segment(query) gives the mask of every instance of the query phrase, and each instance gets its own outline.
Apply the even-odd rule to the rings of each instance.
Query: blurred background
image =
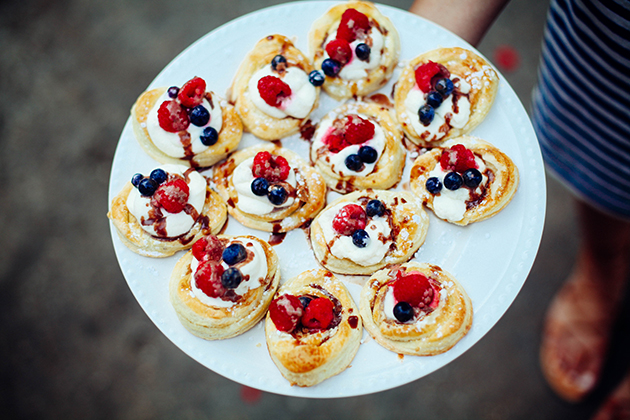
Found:
[[[556,397],[546,385],[538,367],[539,333],[546,305],[569,272],[577,249],[571,197],[555,180],[548,179],[548,212],[539,254],[528,279],[513,305],[488,335],[460,358],[433,374],[402,387],[367,396],[327,401],[292,398],[258,392],[223,378],[189,358],[158,331],[134,299],[120,271],[113,250],[106,213],[109,174],[116,144],[132,103],[164,66],[197,38],[238,16],[281,2],[272,0],[188,1],[75,0],[5,0],[0,2],[0,283],[0,416],[15,419],[206,419],[295,418],[378,419],[382,418],[465,419],[587,419],[628,366],[624,356],[630,349],[630,318],[627,310],[618,326],[615,344],[602,386],[583,404],[568,404]],[[480,45],[481,52],[501,70],[529,110],[548,0],[512,0]],[[395,0],[382,3],[408,10],[411,1]]]

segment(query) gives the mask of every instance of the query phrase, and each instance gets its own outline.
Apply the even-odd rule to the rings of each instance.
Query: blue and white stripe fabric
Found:
[[[548,18],[539,73],[539,83],[533,98],[533,120],[547,167],[583,199],[602,210],[624,218],[630,218],[630,0],[552,0]]]

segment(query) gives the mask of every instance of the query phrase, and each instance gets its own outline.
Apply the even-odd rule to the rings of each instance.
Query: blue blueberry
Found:
[[[425,186],[428,192],[434,195],[440,192],[442,188],[442,184],[440,180],[436,177],[431,177],[426,180]]]
[[[275,55],[271,62],[271,66],[273,70],[277,70],[278,66],[278,65],[282,64],[286,65],[287,61],[285,57],[282,55]]]
[[[482,175],[480,171],[474,168],[470,168],[463,173],[463,182],[467,187],[474,188],[478,187],[482,180]]]
[[[457,173],[455,172],[450,172],[445,175],[443,183],[444,183],[444,187],[448,189],[453,191],[459,189],[463,184],[463,180],[461,176]]]
[[[251,190],[255,195],[259,196],[263,196],[267,195],[269,187],[269,183],[268,182],[265,178],[260,177],[253,179],[251,186]]]
[[[384,205],[380,200],[374,199],[368,202],[366,206],[366,213],[368,217],[381,216],[384,214],[386,209]]]
[[[269,187],[267,196],[270,202],[276,206],[284,204],[287,200],[288,194],[285,188],[279,185],[273,185]]]
[[[227,289],[234,289],[239,286],[243,279],[242,272],[241,274],[240,270],[234,267],[231,267],[224,271],[221,277],[221,282],[223,286]]]
[[[445,98],[453,92],[454,86],[453,82],[449,79],[448,78],[444,78],[439,80],[438,80],[435,85],[435,90],[439,93]]]
[[[144,177],[142,174],[138,173],[137,173],[132,177],[131,181],[132,185],[137,188],[139,184]]]
[[[167,92],[169,97],[173,99],[176,98],[177,98],[179,92],[179,88],[175,86],[173,86],[169,88]]]
[[[436,91],[431,91],[427,94],[426,103],[435,109],[439,107],[442,103],[443,102],[443,98],[441,94]]]
[[[217,143],[218,139],[218,134],[215,128],[214,128],[210,126],[204,128],[202,135],[201,134],[200,139],[202,143],[203,144],[207,146],[211,146]]]
[[[423,105],[419,109],[418,113],[420,121],[424,126],[428,126],[433,120],[435,115],[435,111],[434,108],[427,104]]]
[[[191,110],[189,118],[191,123],[196,126],[202,127],[208,123],[210,119],[210,114],[208,110],[202,105],[197,105]]]
[[[312,300],[312,298],[308,296],[301,296],[298,298],[302,304],[302,306],[304,309],[309,305]]]
[[[361,171],[364,167],[364,164],[362,160],[358,154],[351,154],[346,157],[344,162],[346,167],[352,171],[357,172]]]
[[[156,168],[151,172],[149,177],[159,184],[161,184],[166,181],[168,177],[167,172],[160,168]]]
[[[394,306],[393,313],[397,320],[402,323],[410,321],[414,317],[414,312],[413,308],[409,303],[405,302],[399,302]]]
[[[357,229],[352,235],[352,240],[354,245],[360,248],[363,248],[367,246],[369,242],[369,237],[368,233],[364,230],[362,229]]]
[[[322,86],[324,84],[325,80],[324,74],[323,76],[321,72],[314,70],[309,73],[309,80],[312,85],[316,87]]]
[[[364,61],[368,61],[369,59],[370,54],[371,50],[369,46],[365,43],[361,43],[356,46],[355,51],[356,55],[358,59]]]
[[[247,252],[245,248],[242,244],[237,243],[233,243],[224,249],[222,254],[222,258],[225,263],[231,266],[236,264],[246,259],[247,257]]]
[[[322,63],[322,70],[324,74],[330,77],[334,77],[340,72],[342,67],[340,63],[338,61],[328,58],[329,59],[325,59]]]
[[[149,178],[143,178],[140,182],[138,186],[138,189],[142,196],[151,196],[154,194],[158,187],[158,185],[153,179]]]
[[[362,162],[370,164],[375,162],[378,158],[378,153],[373,147],[369,146],[361,146],[358,152],[358,156],[359,156]]]

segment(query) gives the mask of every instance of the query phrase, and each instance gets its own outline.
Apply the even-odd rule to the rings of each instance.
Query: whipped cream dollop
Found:
[[[289,66],[281,73],[275,72],[269,64],[257,71],[250,79],[248,83],[248,91],[251,99],[254,104],[259,110],[272,117],[280,119],[284,118],[288,116],[300,119],[304,118],[309,115],[317,97],[317,92],[315,87],[309,81],[308,75],[301,68],[294,66]],[[274,76],[279,78],[291,87],[291,95],[283,100],[279,107],[269,105],[260,95],[258,88],[258,81],[266,76]]]
[[[137,219],[143,230],[151,235],[159,237],[174,238],[187,233],[192,227],[201,213],[205,204],[207,183],[205,178],[193,169],[180,165],[167,164],[160,167],[169,175],[179,175],[187,184],[189,188],[189,195],[187,203],[193,209],[184,210],[178,213],[170,213],[161,207],[155,208],[152,204],[152,197],[143,196],[136,187],[132,189],[127,198],[126,205],[132,215]]]
[[[470,84],[460,77],[455,75],[450,75],[454,85],[454,90],[442,103],[439,107],[435,109],[435,116],[429,125],[425,126],[421,123],[418,115],[418,111],[422,106],[426,104],[426,94],[415,84],[408,93],[405,99],[404,104],[408,119],[415,133],[426,141],[435,141],[445,136],[451,127],[458,128],[464,128],[470,117],[471,107],[469,99],[466,95],[470,92],[471,88]],[[457,95],[457,101],[453,102],[454,94],[456,91],[464,95]]]
[[[392,243],[390,223],[387,216],[380,216],[368,217],[365,229],[370,238],[367,244],[364,248],[360,248],[353,244],[352,236],[341,235],[334,230],[332,224],[333,220],[336,215],[342,208],[351,203],[345,203],[338,204],[323,212],[319,217],[319,222],[323,232],[324,238],[331,252],[335,257],[348,259],[361,266],[370,266],[378,263],[384,258]]]
[[[359,80],[365,78],[370,71],[378,67],[382,61],[384,42],[384,36],[376,27],[372,26],[368,32],[365,38],[357,39],[350,43],[350,47],[352,51],[352,57],[349,62],[344,65],[338,75],[341,79],[348,80]],[[358,58],[355,51],[357,46],[362,43],[367,43],[370,47],[370,54],[368,60],[364,61]],[[336,38],[337,31],[333,31],[326,40],[325,45]],[[324,59],[330,58],[324,48]]]
[[[225,244],[226,247],[236,243],[243,245],[247,252],[248,257],[243,261],[231,266],[238,268],[243,276],[243,281],[234,289],[234,293],[239,296],[246,294],[249,290],[257,288],[263,285],[268,272],[267,258],[263,248],[257,241],[245,238],[238,238],[238,237]],[[195,297],[201,301],[205,305],[225,308],[234,306],[237,302],[232,300],[226,300],[209,296],[196,286],[194,279],[191,283],[191,290]],[[201,263],[193,256],[190,266],[194,274]],[[224,271],[231,267],[222,260],[221,265]]]
[[[386,142],[385,134],[381,126],[369,120],[373,123],[375,129],[374,136],[369,140],[361,144],[347,146],[342,150],[337,153],[327,151],[323,158],[329,164],[332,171],[341,176],[352,176],[363,177],[368,175],[373,172],[375,166],[383,152]],[[357,172],[350,170],[345,164],[345,159],[352,154],[357,154],[359,150],[362,146],[369,146],[376,150],[377,154],[377,158],[375,162],[371,163],[364,163],[363,169]],[[314,161],[322,150],[328,150],[324,140],[335,129],[333,125],[335,120],[334,118],[327,118],[321,121],[313,141],[312,148]],[[362,118],[368,120],[367,116],[361,114],[357,114]]]
[[[257,196],[252,192],[251,185],[254,178],[252,171],[254,156],[240,163],[234,170],[232,176],[232,182],[237,193],[238,201],[235,205],[243,212],[256,215],[265,215],[277,209],[288,207],[294,204],[295,198],[290,193],[287,199],[283,204],[277,206],[271,203],[266,196]],[[291,169],[285,182],[295,189],[297,186],[297,181],[294,169]]]
[[[154,145],[168,156],[176,158],[180,158],[201,153],[210,147],[203,144],[200,138],[205,128],[209,126],[214,128],[218,133],[221,131],[223,119],[220,103],[220,98],[216,95],[210,92],[206,92],[206,97],[203,98],[201,105],[205,107],[210,114],[209,122],[203,126],[197,126],[191,123],[185,131],[177,133],[173,133],[166,131],[160,127],[158,119],[158,110],[163,102],[173,100],[168,95],[167,90],[158,100],[147,116],[146,127]]]

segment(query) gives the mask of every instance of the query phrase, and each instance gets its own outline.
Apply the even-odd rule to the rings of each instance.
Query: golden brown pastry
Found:
[[[315,257],[324,267],[333,272],[345,274],[370,275],[383,267],[408,261],[424,242],[428,230],[429,220],[420,199],[410,192],[400,191],[367,190],[354,192],[341,197],[328,205],[312,222],[310,238]]]
[[[257,42],[252,51],[248,53],[238,69],[229,96],[242,120],[246,130],[263,140],[277,140],[295,134],[318,104],[320,88],[313,85],[309,80],[309,75],[314,69],[311,63],[293,44],[287,37],[280,35],[271,35]]]
[[[227,154],[236,149],[242,136],[242,124],[233,106],[211,91],[206,91],[206,83],[202,78],[196,77],[186,82],[182,87],[158,88],[144,92],[137,100],[131,110],[133,130],[136,138],[146,153],[160,163],[179,164],[194,167],[208,167],[225,158]]]
[[[182,325],[193,334],[207,340],[225,339],[239,335],[250,329],[263,318],[279,284],[280,278],[280,270],[277,254],[268,243],[253,236],[210,236],[201,237],[193,246],[192,250],[183,255],[175,266],[170,279],[169,288],[170,301],[173,306]]]
[[[243,225],[254,229],[276,233],[283,233],[301,226],[312,219],[325,206],[326,194],[326,185],[320,174],[293,151],[271,145],[253,146],[234,153],[224,162],[214,167],[213,180],[219,193],[228,205],[228,212]]]
[[[320,121],[313,137],[311,148],[311,158],[331,189],[344,193],[371,188],[376,189],[388,189],[400,181],[405,163],[405,150],[402,144],[402,135],[390,113],[390,108],[370,102],[349,102],[331,111]]]
[[[346,287],[329,272],[322,270],[311,270],[301,274],[283,284],[271,304],[265,323],[265,335],[270,356],[282,374],[291,384],[305,387],[312,386],[340,373],[348,367],[358,350],[362,334],[362,325],[358,310]]]
[[[410,262],[402,265],[377,271],[368,281],[362,290],[360,301],[360,311],[365,327],[372,337],[383,347],[400,354],[423,356],[437,355],[450,349],[467,334],[472,325],[473,311],[471,302],[465,291],[453,276],[437,266],[424,263]]]
[[[517,191],[519,180],[519,171],[510,158],[488,142],[472,136],[463,136],[447,141],[440,147],[434,148],[418,157],[413,164],[410,174],[410,184],[412,191],[422,199],[426,206],[433,210],[436,216],[448,222],[463,226],[492,217],[506,207]]]
[[[316,68],[321,70],[326,75],[323,87],[327,94],[337,100],[343,100],[353,97],[364,96],[377,90],[389,81],[398,61],[400,50],[400,40],[396,29],[390,20],[381,13],[371,2],[361,1],[350,1],[335,6],[314,22],[308,35],[309,53]]]
[[[210,189],[206,179],[194,169],[179,165],[167,164],[153,170],[148,177],[137,173],[132,179],[112,201],[110,209],[107,215],[112,221],[122,242],[131,250],[141,255],[149,257],[168,257],[181,250],[190,248],[193,242],[205,235],[218,233],[227,219],[227,212],[225,204],[219,195]]]
[[[482,122],[489,111],[496,95],[499,82],[497,74],[487,61],[473,52],[465,49],[456,48],[439,48],[425,53],[411,60],[403,70],[396,84],[394,96],[397,117],[407,137],[416,145],[425,146],[437,145],[443,141],[468,133]]]

